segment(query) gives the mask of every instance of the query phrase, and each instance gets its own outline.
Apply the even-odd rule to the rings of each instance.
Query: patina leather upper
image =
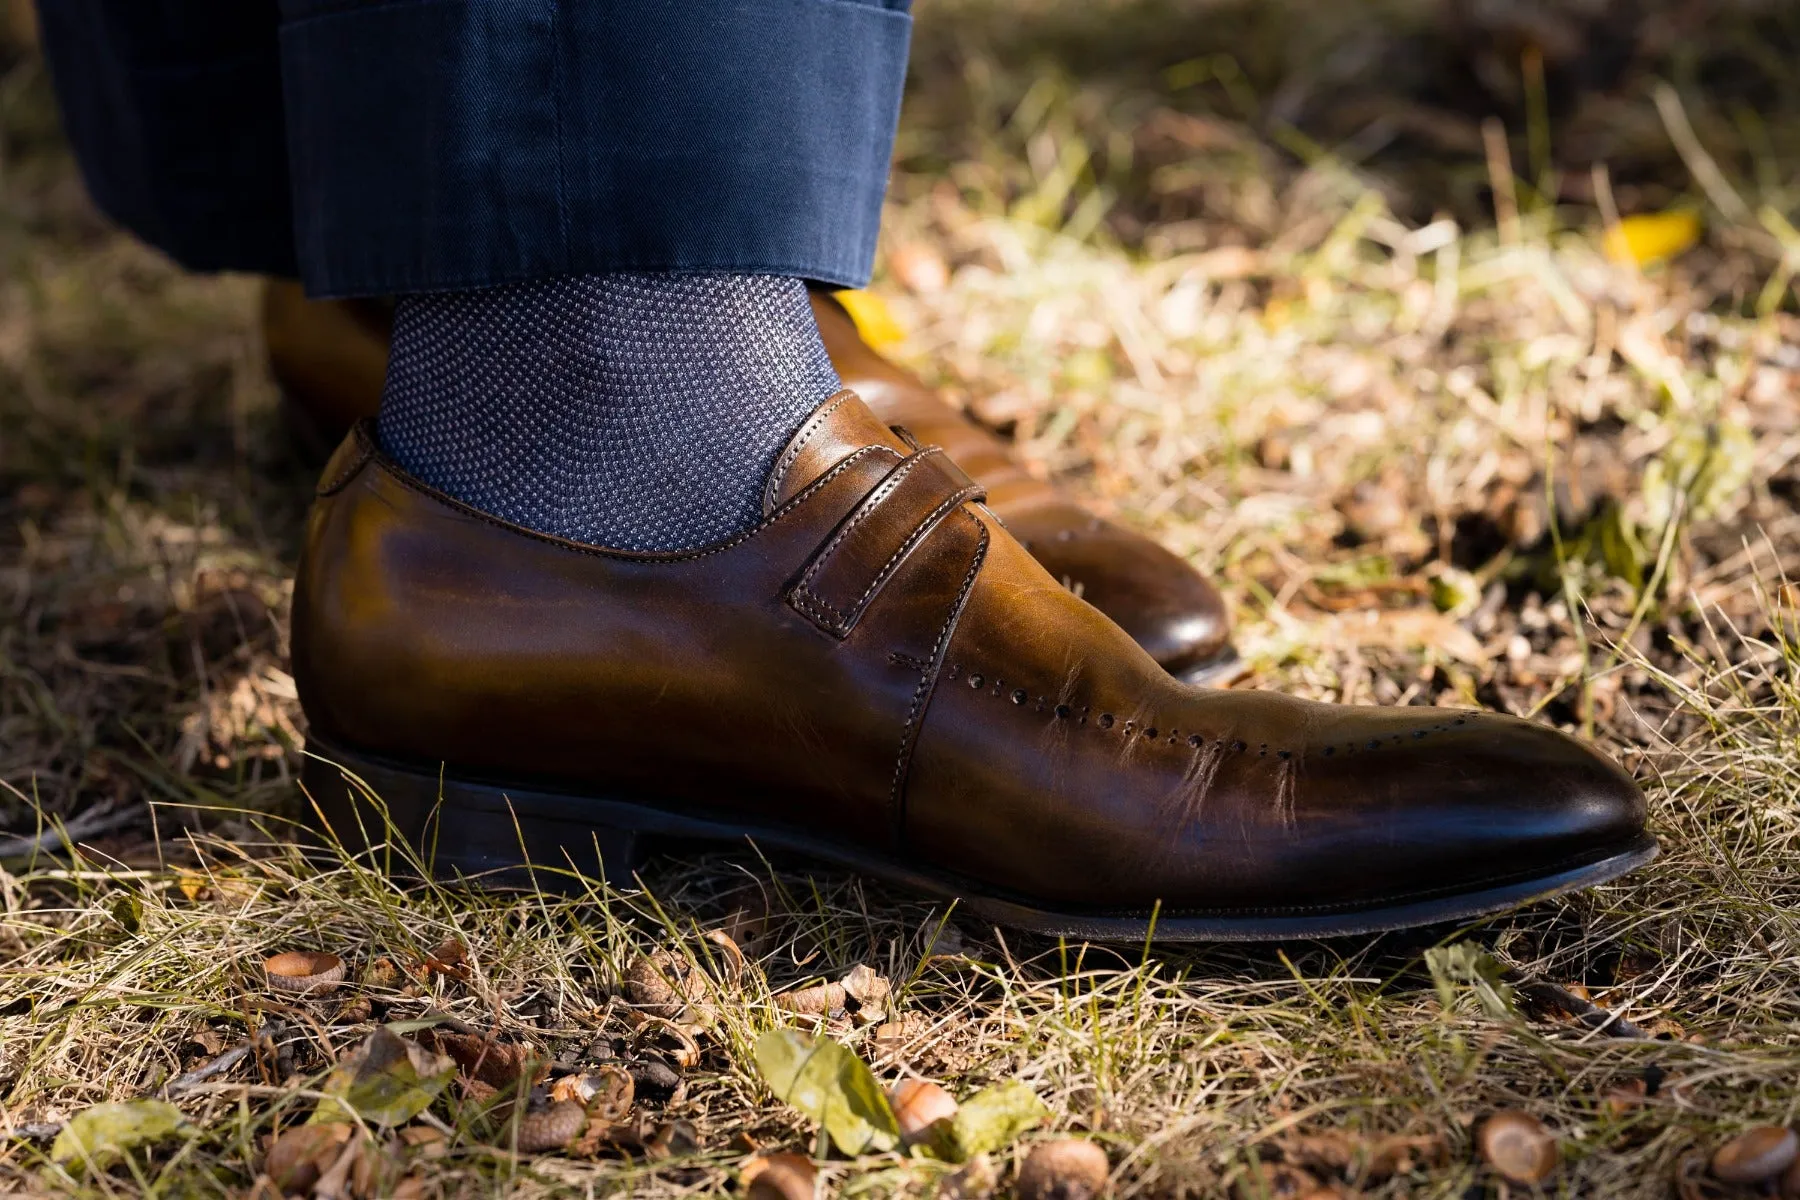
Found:
[[[864,341],[849,314],[826,293],[815,291],[810,296],[823,340],[845,386],[856,392],[882,420],[909,428],[922,442],[941,445],[953,459],[989,489],[989,506],[1049,573],[1113,619],[1171,674],[1181,676],[1205,669],[1226,650],[1230,629],[1228,610],[1218,590],[1189,564],[1146,536],[1097,516],[1025,468],[1005,441],[953,408],[911,372],[879,354]]]
[[[1640,835],[1645,809],[1635,785],[1605,758],[1550,729],[1510,718],[1454,710],[1340,708],[1259,692],[1206,691],[1177,682],[1119,628],[1053,578],[981,504],[982,487],[940,451],[910,443],[847,392],[816,412],[772,469],[760,525],[720,545],[668,555],[619,552],[539,535],[477,512],[407,477],[380,455],[365,425],[338,450],[322,480],[295,589],[292,660],[311,728],[333,743],[469,778],[594,788],[758,826],[799,829],[1030,903],[1107,913],[1161,904],[1163,913],[1284,913],[1374,905],[1532,875],[1595,857]]]
[[[871,349],[841,306],[824,292],[810,294],[823,340],[841,379],[887,423],[908,426],[922,442],[942,446],[953,460],[988,489],[988,505],[1052,574],[1114,619],[1172,673],[1183,676],[1217,661],[1229,638],[1229,619],[1221,595],[1195,568],[1144,536],[1094,515],[1024,468],[1005,442],[949,406],[913,374]],[[295,283],[271,282],[264,295],[264,331],[273,370],[288,399],[296,436],[324,457],[356,420],[374,415],[382,394],[392,307],[370,300],[308,301]]]

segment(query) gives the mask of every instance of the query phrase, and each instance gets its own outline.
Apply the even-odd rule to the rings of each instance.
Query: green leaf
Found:
[[[337,1065],[320,1088],[325,1094],[309,1122],[315,1124],[352,1120],[357,1117],[381,1126],[399,1126],[427,1108],[455,1076],[457,1066],[452,1058],[434,1053],[397,1035],[391,1028],[381,1026]]]
[[[112,917],[128,934],[135,935],[139,932],[141,924],[142,906],[138,896],[130,892],[124,892],[114,898],[109,910]]]
[[[99,1104],[86,1110],[70,1120],[58,1134],[51,1148],[51,1158],[60,1164],[83,1159],[97,1169],[103,1169],[122,1158],[131,1149],[160,1141],[178,1132],[185,1123],[182,1113],[169,1102],[148,1099],[125,1102]]]
[[[1024,1133],[1042,1123],[1049,1115],[1048,1108],[1025,1083],[1013,1080],[983,1090],[962,1104],[951,1121],[951,1140],[956,1161],[966,1161],[979,1154],[1000,1150]]]
[[[1449,945],[1426,950],[1424,957],[1427,968],[1432,977],[1442,1010],[1451,1011],[1461,990],[1466,988],[1473,992],[1487,1016],[1499,1018],[1517,1015],[1513,990],[1504,980],[1506,968],[1493,956],[1474,942],[1460,941]]]
[[[1439,611],[1458,619],[1468,615],[1478,607],[1482,598],[1482,588],[1478,580],[1469,572],[1445,565],[1430,581],[1430,593],[1433,604]]]
[[[801,1110],[823,1126],[841,1153],[851,1156],[894,1149],[900,1141],[898,1124],[888,1100],[867,1065],[852,1052],[829,1038],[813,1038],[789,1027],[768,1031],[757,1040],[755,1056],[759,1071],[777,1098]]]

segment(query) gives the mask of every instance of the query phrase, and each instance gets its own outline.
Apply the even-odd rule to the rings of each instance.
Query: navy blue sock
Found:
[[[407,472],[479,509],[535,530],[617,549],[668,550],[702,547],[757,523],[763,484],[776,455],[803,419],[839,388],[800,280],[770,276],[611,274],[560,278],[478,291],[407,295],[397,305],[387,382],[377,424],[384,448]]]

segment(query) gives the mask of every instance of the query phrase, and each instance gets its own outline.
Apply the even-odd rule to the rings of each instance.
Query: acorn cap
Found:
[[[321,995],[333,991],[344,978],[345,970],[343,961],[339,956],[325,952],[311,951],[291,951],[271,956],[264,961],[265,972],[269,985],[277,990],[299,994]]]
[[[1517,1110],[1500,1110],[1491,1115],[1482,1126],[1479,1137],[1480,1156],[1497,1172],[1508,1181],[1524,1186],[1534,1185],[1545,1179],[1556,1168],[1559,1156],[1555,1140],[1535,1117]]]

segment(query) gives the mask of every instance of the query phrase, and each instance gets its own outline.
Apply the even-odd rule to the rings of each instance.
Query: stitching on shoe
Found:
[[[789,595],[789,602],[804,615],[824,626],[831,632],[842,635],[848,632],[849,626],[848,619],[834,610],[827,604],[809,592],[796,588]]]
[[[799,587],[810,589],[810,583],[824,567],[826,561],[859,525],[869,518],[890,495],[932,454],[942,452],[937,447],[910,456],[880,481],[872,491],[859,502],[857,510],[818,553],[800,581]]]
[[[966,502],[970,497],[967,489],[961,489],[944,500],[920,523],[897,550],[890,557],[856,602],[856,606],[859,610],[898,568],[902,560],[927,536],[936,529],[937,525],[950,510]]]
[[[911,455],[880,481],[872,491],[861,500],[852,515],[815,556],[793,591],[794,596],[806,596],[816,607],[831,615],[834,632],[846,632],[850,622],[849,614],[841,613],[811,590],[811,584],[834,553],[859,525],[869,518],[933,450]]]
[[[358,426],[358,438],[370,452],[366,460],[379,466],[384,477],[468,517],[512,534],[523,536],[561,550],[586,556],[649,565],[689,562],[731,550],[786,519],[806,501],[859,460],[870,455],[885,454],[898,463],[902,457],[890,447],[874,444],[858,448],[756,525],[724,542],[687,551],[665,552],[636,552],[583,544],[513,524],[474,507],[407,475],[371,442],[363,425]]]
[[[970,487],[960,489],[942,501],[914,529],[883,565],[847,611],[840,612],[810,589],[810,581],[823,567],[825,561],[854,524],[872,513],[881,500],[863,508],[856,519],[817,556],[813,565],[790,594],[795,606],[816,619],[825,619],[834,633],[847,634],[869,601],[894,573],[907,555],[935,529],[948,512],[969,500],[980,489]],[[942,453],[941,448],[933,447],[924,453]],[[817,612],[809,611],[808,605],[816,607]]]
[[[903,843],[905,835],[904,785],[917,739],[919,719],[924,705],[942,671],[943,658],[989,548],[990,534],[980,519],[965,510],[963,514],[976,528],[979,540],[956,599],[939,631],[928,658],[928,668],[922,672],[902,732],[890,793],[889,804],[894,842],[897,846]]]
[[[333,495],[342,490],[371,459],[370,448],[366,441],[360,437],[357,440],[357,451],[352,460],[341,472],[327,480],[321,479],[315,490],[315,496],[322,497]]]
[[[766,514],[775,507],[775,501],[787,474],[805,446],[818,431],[833,412],[855,394],[850,389],[842,389],[810,418],[803,429],[798,432],[785,448],[764,489],[763,508]]]

